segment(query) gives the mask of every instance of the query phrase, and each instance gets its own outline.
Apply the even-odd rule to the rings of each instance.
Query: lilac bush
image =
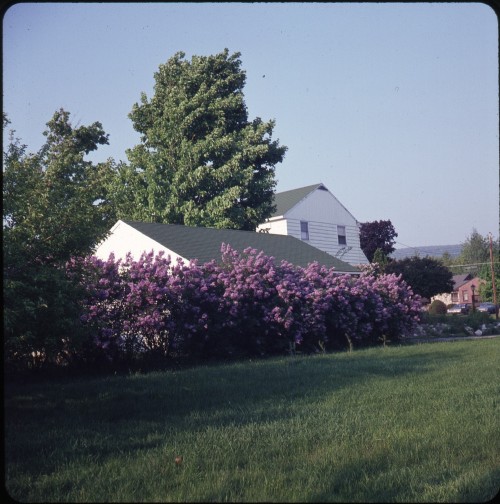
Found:
[[[213,261],[200,265],[195,260],[187,264],[180,260],[174,264],[163,254],[145,253],[136,261],[129,254],[124,261],[117,260],[111,255],[106,262],[93,257],[67,264],[69,274],[79,273],[86,295],[80,320],[94,329],[96,347],[110,359],[133,359],[142,355],[155,355],[162,358],[174,355],[184,355],[192,357],[270,355],[296,349],[309,352],[319,348],[336,348],[355,343],[361,345],[403,337],[417,323],[420,310],[420,300],[398,275],[378,275],[371,271],[363,271],[359,277],[337,274],[334,269],[313,263],[304,269],[283,261],[277,264],[274,258],[249,248],[241,253],[223,244],[221,263]]]
[[[148,353],[166,356],[184,346],[190,349],[190,338],[200,334],[204,340],[208,333],[208,312],[218,311],[219,297],[212,292],[217,277],[210,273],[211,262],[202,269],[195,263],[186,266],[182,260],[172,265],[170,258],[161,253],[154,257],[152,252],[143,254],[135,261],[129,253],[124,262],[115,260],[112,254],[106,262],[92,256],[77,264],[69,264],[69,271],[79,268],[86,294],[81,321],[93,325],[95,330],[95,343],[112,361],[121,357],[132,359],[137,355]]]

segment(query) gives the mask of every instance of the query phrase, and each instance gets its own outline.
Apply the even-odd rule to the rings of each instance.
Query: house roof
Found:
[[[278,193],[274,194],[274,204],[276,205],[276,209],[271,217],[282,216],[301,201],[313,191],[320,188],[326,190],[328,189],[322,184],[321,183]]]
[[[453,279],[454,285],[454,291],[458,290],[458,289],[468,281],[472,279],[472,278],[471,274],[462,274],[458,275],[454,275],[452,279]]]
[[[466,279],[463,283],[457,286],[456,285],[457,290],[461,290],[462,289],[467,290],[472,286],[470,285],[479,286],[477,285],[486,282],[476,276],[473,277],[471,274],[470,278]]]
[[[241,252],[248,247],[264,252],[266,255],[274,257],[277,263],[285,260],[295,265],[305,267],[310,263],[317,261],[318,263],[327,267],[334,267],[340,273],[355,273],[360,272],[357,268],[292,236],[234,230],[184,226],[180,225],[138,222],[134,221],[122,221],[171,251],[188,260],[196,259],[201,263],[207,262],[214,259],[219,261],[221,257],[221,243],[229,244],[232,248]]]

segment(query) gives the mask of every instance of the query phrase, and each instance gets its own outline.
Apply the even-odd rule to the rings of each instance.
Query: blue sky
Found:
[[[499,172],[498,23],[494,10],[482,3],[129,3],[20,3],[12,5],[3,16],[3,109],[12,121],[11,127],[32,152],[44,144],[43,130],[55,111],[61,107],[70,112],[73,124],[87,125],[99,120],[110,137],[110,145],[100,149],[93,160],[127,160],[125,152],[140,140],[127,116],[143,91],[151,98],[157,69],[179,50],[187,56],[217,54],[227,47],[231,53],[239,52],[247,78],[244,93],[250,119],[277,120],[273,136],[289,148],[283,163],[276,166],[277,191],[323,182],[360,222],[390,219],[399,235],[397,247],[463,243],[474,227],[482,236],[490,232],[497,238],[499,227]]]

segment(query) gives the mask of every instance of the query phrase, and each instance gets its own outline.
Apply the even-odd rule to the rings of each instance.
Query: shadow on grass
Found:
[[[404,494],[404,482],[401,483],[402,487],[378,488],[373,488],[373,479],[371,479],[371,484],[370,488],[363,488],[363,482],[367,481],[373,475],[389,469],[388,464],[389,459],[388,454],[380,453],[367,457],[361,453],[358,460],[344,463],[333,468],[325,465],[323,469],[324,479],[328,481],[323,484],[323,488],[311,497],[311,502],[365,502],[368,494],[370,497],[370,502],[396,502],[396,496],[401,495],[401,490]],[[356,489],[357,494],[353,492]]]
[[[198,431],[212,427],[281,421],[296,415],[297,404],[312,404],[345,389],[354,389],[381,378],[397,379],[410,374],[418,375],[426,373],[450,361],[461,359],[463,351],[457,348],[453,352],[436,350],[434,346],[410,352],[401,348],[360,351],[349,354],[334,354],[309,357],[290,357],[218,366],[203,366],[183,371],[57,382],[10,388],[5,398],[6,463],[22,467],[31,474],[53,472],[60,464],[90,459],[101,462],[118,454],[163,447],[166,439],[186,431]]]
[[[320,491],[311,496],[310,502],[418,502],[418,496],[425,497],[423,502],[488,502],[494,499],[498,492],[498,483],[500,479],[500,469],[488,469],[483,475],[474,472],[468,473],[458,469],[454,471],[444,467],[433,474],[432,478],[421,479],[410,476],[419,471],[420,467],[401,467],[399,478],[393,475],[394,468],[389,465],[390,455],[387,453],[379,452],[369,455],[360,453],[358,460],[347,462],[333,468],[326,465],[322,469],[326,475],[324,479],[328,480]],[[378,480],[372,477],[379,474]]]

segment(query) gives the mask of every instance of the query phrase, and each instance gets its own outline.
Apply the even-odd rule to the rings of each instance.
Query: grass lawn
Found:
[[[199,367],[172,372],[38,382],[34,384],[9,384],[4,390],[5,426],[5,474],[7,491],[15,500],[28,502],[159,502],[175,501],[374,502],[478,502],[492,499],[500,487],[500,338],[486,340],[437,343],[372,349],[310,357],[287,357]],[[182,464],[175,464],[176,455],[184,457]]]

